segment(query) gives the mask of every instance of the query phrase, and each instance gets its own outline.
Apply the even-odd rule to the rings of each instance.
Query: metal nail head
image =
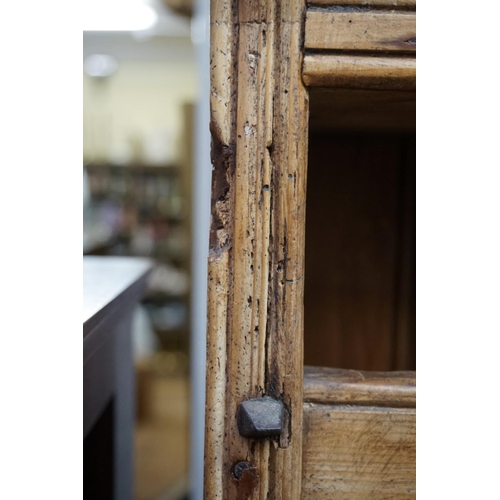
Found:
[[[237,424],[240,435],[247,438],[277,437],[283,432],[284,410],[284,405],[282,401],[274,399],[265,395],[264,397],[246,400],[239,405],[237,413]]]

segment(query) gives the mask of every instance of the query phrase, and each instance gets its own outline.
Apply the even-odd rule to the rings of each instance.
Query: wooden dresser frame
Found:
[[[211,0],[211,120],[213,176],[212,211],[209,263],[208,340],[205,460],[205,499],[415,498],[415,375],[409,372],[373,373],[325,369],[306,369],[304,378],[303,353],[303,313],[305,218],[310,86],[400,91],[415,91],[415,0],[316,0],[309,6],[301,0]],[[284,429],[279,439],[254,440],[240,436],[236,423],[236,412],[241,401],[266,395],[282,401],[286,409]],[[249,464],[243,474],[234,474],[235,463]]]

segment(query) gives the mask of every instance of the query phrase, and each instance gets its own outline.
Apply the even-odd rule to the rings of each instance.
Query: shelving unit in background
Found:
[[[90,194],[90,202],[85,215],[85,239],[84,254],[117,255],[153,257],[158,265],[149,283],[149,290],[143,302],[149,313],[162,348],[187,352],[189,332],[188,318],[189,292],[189,255],[190,237],[187,219],[187,196],[181,167],[177,165],[164,165],[156,166],[140,164],[121,165],[106,163],[90,163],[85,166]]]

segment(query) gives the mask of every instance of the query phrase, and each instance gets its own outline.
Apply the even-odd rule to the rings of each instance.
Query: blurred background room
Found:
[[[91,255],[147,257],[154,260],[155,267],[149,278],[146,295],[135,313],[132,328],[136,381],[135,471],[134,484],[136,500],[189,498],[190,429],[190,357],[204,359],[204,340],[200,344],[201,354],[190,356],[193,342],[192,324],[193,274],[197,256],[192,254],[194,230],[202,240],[208,223],[208,208],[202,209],[209,199],[210,169],[208,150],[208,126],[201,128],[196,142],[197,120],[204,121],[204,105],[198,100],[206,79],[200,77],[206,37],[207,5],[202,1],[196,8],[191,0],[131,0],[119,2],[108,0],[83,4],[85,28],[83,35],[83,182],[84,190],[83,255]],[[201,265],[200,276],[204,276],[205,247],[201,244],[199,261]],[[196,158],[202,158],[202,175],[196,173]],[[203,314],[199,321],[203,336],[205,319]],[[201,189],[193,208],[193,192]],[[203,360],[194,370],[203,370]],[[195,216],[201,210],[201,223]],[[205,293],[202,278],[201,295]]]
[[[83,255],[145,257],[154,261],[144,297],[134,314],[132,329],[135,380],[134,493],[135,500],[203,500],[203,478],[208,238],[211,174],[209,130],[209,0],[108,0],[85,2],[86,29],[83,35]],[[310,91],[310,117],[306,256],[304,352],[305,365],[376,371],[415,370],[415,179],[415,99],[412,91],[395,98],[363,91],[351,92],[317,88]]]

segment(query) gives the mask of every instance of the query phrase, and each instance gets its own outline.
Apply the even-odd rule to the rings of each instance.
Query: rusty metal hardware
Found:
[[[243,476],[246,471],[254,469],[250,463],[246,461],[240,461],[233,466],[232,473],[234,478],[238,480],[242,479]]]

